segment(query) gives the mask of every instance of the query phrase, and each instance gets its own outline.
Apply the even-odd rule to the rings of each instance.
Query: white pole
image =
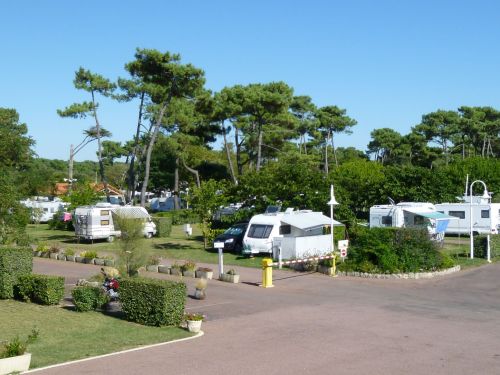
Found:
[[[221,278],[224,272],[223,269],[223,248],[219,248],[218,251],[219,269],[219,278]]]
[[[331,234],[332,250],[332,254],[335,250],[334,235],[334,228],[333,209],[333,202],[334,196],[333,189],[333,185],[331,185],[331,200],[332,204],[330,204],[330,208],[331,226]]]
[[[490,248],[490,236],[488,233],[487,238],[487,259],[488,263],[491,263]]]
[[[472,201],[473,197],[472,194],[472,190],[473,182],[470,187],[469,193],[470,199],[470,210],[469,214],[470,224],[470,259],[473,259],[474,257],[473,237],[473,214]]]

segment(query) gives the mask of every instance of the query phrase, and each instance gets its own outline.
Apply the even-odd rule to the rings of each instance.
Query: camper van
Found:
[[[369,224],[370,228],[379,227],[403,227],[426,228],[433,239],[442,240],[446,229],[450,221],[455,221],[456,218],[438,211],[432,203],[424,202],[402,202],[397,204],[381,205],[371,206],[370,211]]]
[[[99,203],[94,206],[87,206],[79,207],[75,210],[74,219],[75,234],[78,240],[88,240],[92,241],[98,239],[105,239],[110,242],[121,235],[121,232],[115,223],[116,217],[136,219],[142,220],[144,225],[143,232],[145,237],[150,238],[156,234],[156,225],[152,222],[151,217],[148,213],[145,208],[133,206],[118,206],[107,203]]]
[[[332,251],[331,236],[328,234],[324,234],[324,228],[331,226],[331,219],[320,212],[314,212],[310,210],[305,210],[295,211],[292,209],[288,209],[284,212],[274,212],[256,215],[252,217],[249,223],[243,239],[243,254],[249,255],[261,253],[265,253],[272,254],[274,258],[277,258],[277,250],[279,250],[283,259],[303,257],[305,254],[314,255],[319,255],[328,253]],[[343,225],[334,220],[334,225]]]
[[[30,221],[34,223],[46,223],[52,219],[57,212],[63,212],[68,203],[61,202],[63,201],[57,197],[51,200],[47,197],[36,197],[32,199],[21,200],[23,201],[19,202],[29,209],[30,213]]]
[[[449,224],[446,230],[446,234],[469,234],[471,221],[470,212],[472,206],[472,208],[473,234],[498,234],[500,231],[500,203],[490,203],[489,199],[478,196],[472,196],[472,205],[470,203],[470,197],[464,196],[461,203],[442,203],[436,205],[436,209],[443,213],[458,218]]]

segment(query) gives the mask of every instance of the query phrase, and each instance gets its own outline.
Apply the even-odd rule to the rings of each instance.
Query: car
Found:
[[[229,228],[223,233],[217,236],[214,240],[214,242],[224,242],[224,250],[231,251],[237,253],[241,253],[243,246],[242,242],[248,225],[248,223],[239,223],[235,224]]]

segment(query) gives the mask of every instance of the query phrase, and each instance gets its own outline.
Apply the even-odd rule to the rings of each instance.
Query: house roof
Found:
[[[281,218],[281,222],[285,223],[298,228],[302,230],[308,230],[322,226],[329,225],[331,224],[331,219],[319,212],[310,212],[306,213],[293,213],[285,215]],[[344,225],[333,219],[333,226],[341,226]]]

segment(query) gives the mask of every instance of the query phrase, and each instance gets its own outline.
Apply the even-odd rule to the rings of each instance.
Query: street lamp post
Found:
[[[330,192],[330,199],[328,203],[330,207],[331,231],[331,237],[332,249],[332,253],[333,253],[335,249],[334,238],[334,227],[333,210],[334,206],[339,204],[336,200],[334,194],[334,189],[333,185],[331,185]]]
[[[473,225],[474,227],[473,218],[473,186],[477,181],[483,185],[484,189],[482,198],[491,199],[487,189],[486,184],[480,180],[476,180],[471,183],[469,191],[469,206],[470,210],[469,214],[470,224],[470,258],[473,259],[474,257],[473,231]],[[488,239],[487,254],[488,262],[491,262],[490,258],[489,237],[488,233]]]

